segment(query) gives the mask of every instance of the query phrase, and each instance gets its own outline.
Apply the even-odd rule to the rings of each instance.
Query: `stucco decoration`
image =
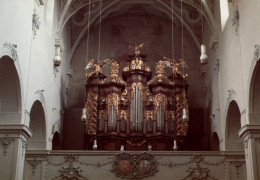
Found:
[[[68,155],[64,157],[65,159],[64,163],[68,163],[67,167],[63,165],[61,170],[59,170],[60,174],[52,179],[55,180],[59,179],[64,180],[88,180],[87,178],[82,175],[81,174],[82,171],[78,165],[77,167],[74,163],[78,162],[78,156],[76,156],[72,154],[68,154]]]
[[[45,5],[46,4],[48,0],[36,0],[38,3],[38,5]]]
[[[214,32],[210,39],[209,44],[210,49],[214,51],[217,49],[219,43],[219,39],[217,34],[218,33]]]
[[[4,156],[6,156],[7,151],[10,144],[15,141],[15,139],[8,137],[7,138],[8,135],[5,136],[7,137],[0,138],[0,142],[2,147],[3,147],[4,151]]]
[[[232,99],[234,99],[235,94],[236,96],[236,91],[234,89],[230,89],[226,92],[228,92],[227,101],[228,106],[230,101],[231,103]]]
[[[29,163],[32,168],[32,175],[36,174],[35,173],[35,171],[37,167],[41,162],[42,161],[36,160],[34,160],[36,159],[27,161],[28,163],[28,165]]]
[[[53,70],[53,74],[56,79],[58,72],[59,74],[59,67],[54,67]]]
[[[37,29],[38,31],[40,27],[40,22],[41,24],[39,16],[36,12],[37,11],[35,11],[32,18],[32,28],[34,36],[34,39],[37,33]]]
[[[246,109],[244,109],[241,113],[241,117],[240,115],[241,119],[241,122],[244,122],[245,124],[246,120]]]
[[[17,61],[18,59],[17,49],[17,45],[15,44],[5,42],[3,45],[4,47],[10,49],[11,53],[11,56],[14,61]]]
[[[37,93],[39,95],[39,99],[42,104],[45,104],[45,98],[43,92],[44,94],[44,90],[43,90],[37,89],[39,90],[36,90],[34,94],[36,95]]]
[[[201,179],[214,180],[218,180],[210,175],[210,170],[207,168],[203,168],[199,166],[201,165],[197,164],[196,163],[196,167],[191,168],[191,166],[187,171],[188,174],[189,172],[188,176],[187,176],[181,180],[186,180]]]
[[[219,63],[219,59],[216,59],[214,65],[213,70],[217,72],[215,73],[218,74],[220,65]]]
[[[198,164],[202,164],[206,166],[218,166],[223,165],[226,161],[224,157],[223,160],[222,160],[218,162],[209,162],[205,160],[205,156],[204,158],[201,154],[195,154],[194,156],[190,157],[190,160],[180,163],[177,163],[170,161],[166,163],[163,163],[159,162],[158,164],[162,166],[167,166],[165,167],[172,168],[186,166],[190,165],[194,163],[197,165]],[[192,169],[191,167],[190,169]]]
[[[130,179],[140,179],[149,177],[154,175],[158,170],[158,163],[155,159],[153,155],[146,153],[135,154],[125,153],[121,153],[116,156],[114,163],[113,161],[112,172],[118,177]]]
[[[61,120],[59,119],[57,120],[56,120],[52,127],[52,134],[54,134],[56,132],[60,133],[61,125]]]
[[[236,169],[236,175],[238,179],[239,177],[239,173],[240,169],[244,163],[245,162],[237,161],[238,160],[229,162],[229,164],[234,166]]]
[[[232,19],[232,24],[235,28],[235,32],[237,33],[238,36],[239,24],[239,12],[240,11],[236,10],[234,11],[234,15]]]
[[[22,150],[22,155],[23,157],[27,144],[27,143],[26,139],[22,138],[21,137]]]
[[[68,167],[62,167],[62,170],[59,170],[60,174],[60,175],[52,179],[70,180],[74,179],[77,180],[88,180],[88,179],[80,174],[83,171],[79,169],[81,168],[79,167],[73,167],[73,165],[71,164],[69,164]]]

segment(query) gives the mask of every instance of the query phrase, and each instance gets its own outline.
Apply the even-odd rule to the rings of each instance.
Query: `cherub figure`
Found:
[[[166,66],[169,67],[173,67],[173,71],[172,69],[175,78],[176,77],[179,75],[183,78],[187,78],[188,75],[183,73],[181,70],[181,68],[184,69],[184,68],[188,69],[188,67],[186,63],[183,59],[180,59],[173,63],[173,60],[169,59],[165,57],[162,57],[166,60],[164,61],[163,61]]]
[[[139,56],[140,54],[140,49],[143,48],[144,44],[145,43],[137,44],[136,42],[131,45],[129,45],[129,49],[133,49],[135,54],[135,56]]]
[[[94,59],[91,59],[89,63],[87,65],[85,69],[87,72],[89,69],[93,69],[95,70],[89,73],[87,73],[86,72],[85,77],[88,78],[94,75],[95,75],[96,78],[98,75],[98,74],[102,73],[102,67],[110,61],[112,60],[110,59],[105,59],[99,62],[95,63],[94,64]]]

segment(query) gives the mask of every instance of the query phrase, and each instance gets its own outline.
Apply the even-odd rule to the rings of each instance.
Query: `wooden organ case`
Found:
[[[93,72],[87,75],[86,94],[86,103],[85,140],[85,149],[92,149],[94,141],[98,150],[119,150],[123,144],[125,150],[147,150],[148,146],[154,150],[173,150],[174,142],[181,148],[184,139],[187,133],[188,123],[188,105],[186,95],[188,86],[185,79],[187,75],[183,75],[179,68],[180,62],[172,63],[172,75],[166,78],[164,70],[165,66],[164,60],[157,63],[155,74],[153,78],[151,70],[146,61],[146,56],[138,53],[134,55],[129,55],[127,62],[127,66],[122,69],[122,79],[119,75],[119,64],[115,61],[111,62],[110,72],[110,76],[106,77],[99,68],[100,71],[97,71],[97,64]]]

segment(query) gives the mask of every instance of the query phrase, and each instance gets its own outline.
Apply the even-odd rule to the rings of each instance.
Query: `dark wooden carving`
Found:
[[[183,121],[183,109],[187,110],[188,117],[188,105],[186,97],[186,93],[188,85],[185,79],[188,75],[183,75],[178,68],[181,62],[176,62],[173,66],[173,74],[167,78],[164,74],[165,65],[163,61],[158,62],[156,68],[156,72],[152,79],[152,72],[146,61],[146,57],[139,52],[134,55],[129,55],[127,62],[127,66],[122,69],[122,79],[119,75],[119,64],[114,60],[111,65],[111,75],[107,77],[100,72],[87,75],[87,80],[86,89],[87,95],[86,106],[87,110],[86,131],[86,149],[90,149],[94,139],[97,139],[98,144],[98,149],[103,150],[119,150],[121,145],[124,145],[125,150],[146,150],[148,145],[151,145],[153,150],[173,150],[173,140],[178,140],[178,143],[182,142],[187,133],[188,123],[188,118]]]

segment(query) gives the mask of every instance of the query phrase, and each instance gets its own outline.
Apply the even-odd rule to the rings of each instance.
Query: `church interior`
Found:
[[[260,180],[260,121],[258,116],[260,112],[260,77],[260,31],[260,0],[230,0],[37,0],[27,1],[14,0],[0,2],[0,109],[0,180],[72,180],[163,179],[198,180],[202,179],[253,180]]]

